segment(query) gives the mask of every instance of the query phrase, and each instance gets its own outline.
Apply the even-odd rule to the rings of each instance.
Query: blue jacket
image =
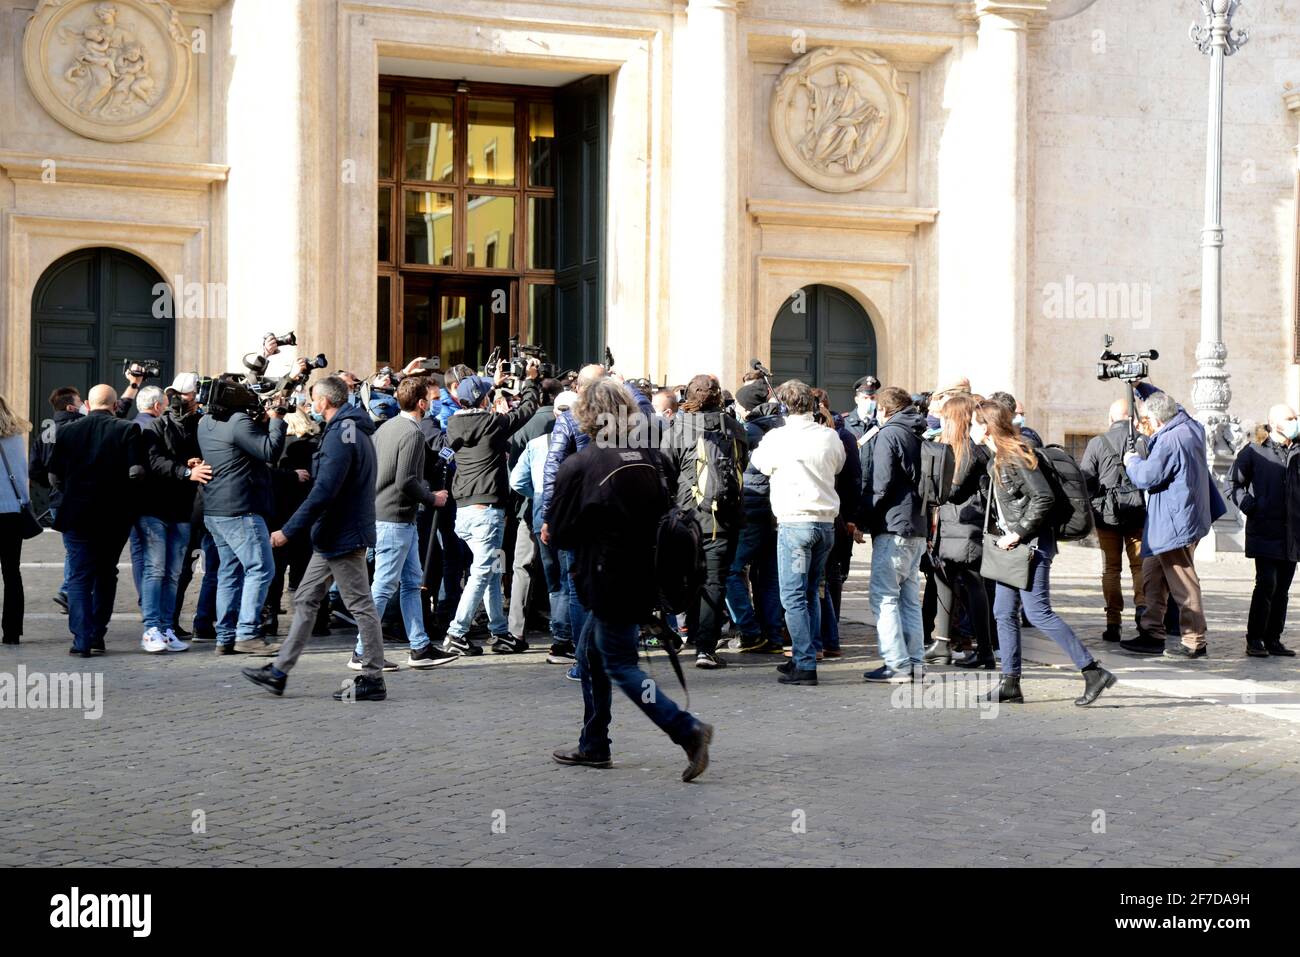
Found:
[[[0,511],[0,513],[17,513],[24,504],[31,502],[27,466],[28,460],[25,445],[25,437],[21,434],[16,434],[0,439],[0,444],[9,468],[8,472],[0,467]],[[13,483],[17,483],[18,494],[16,497]],[[14,480],[11,484],[10,474]]]
[[[376,426],[366,410],[350,404],[340,409],[326,426],[321,436],[320,445],[313,458],[313,486],[307,497],[280,530],[291,539],[310,526],[313,549],[326,558],[333,558],[376,544],[375,488],[377,461],[371,438]]]
[[[1178,413],[1150,439],[1146,458],[1129,459],[1126,466],[1132,484],[1148,493],[1147,515],[1142,538],[1142,556],[1147,557],[1194,545],[1208,533],[1213,522],[1225,513],[1226,507],[1210,474],[1207,459],[1204,427],[1180,407]]]
[[[437,420],[441,430],[445,433],[449,419],[460,407],[457,402],[444,387],[440,392],[439,400],[433,411],[436,413]]]

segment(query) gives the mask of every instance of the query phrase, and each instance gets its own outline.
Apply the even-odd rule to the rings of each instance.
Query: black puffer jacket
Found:
[[[906,537],[925,537],[926,525],[918,490],[921,474],[921,435],[925,430],[925,418],[913,407],[908,407],[889,418],[871,441],[871,475],[863,475],[864,491],[861,511],[866,514],[867,521],[858,523],[868,527],[872,535],[889,534]]]
[[[1229,496],[1246,517],[1246,557],[1296,562],[1300,555],[1300,443],[1283,446],[1270,437],[1262,444],[1249,444],[1239,454],[1231,471]]]
[[[769,477],[748,464],[743,477],[744,484],[743,497],[746,521],[770,521],[772,517],[770,502],[770,492]],[[779,403],[771,402],[757,405],[749,412],[744,425],[751,457],[765,435],[773,429],[784,425],[785,419]]]
[[[984,488],[987,480],[988,452],[970,441],[959,470],[955,473],[950,494],[938,509],[938,555],[942,560],[978,566],[982,552],[984,519],[986,514],[987,498]]]
[[[1020,535],[1021,544],[1051,551],[1055,546],[1055,537],[1048,521],[1056,500],[1052,486],[1040,467],[1026,468],[1011,459],[1000,468],[992,458],[987,467],[992,480],[992,488],[996,496],[994,523],[1004,532]],[[1002,522],[997,521],[998,508],[1001,512]]]

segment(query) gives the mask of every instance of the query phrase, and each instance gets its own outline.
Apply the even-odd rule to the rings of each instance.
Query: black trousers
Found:
[[[21,535],[21,523],[19,513],[0,513],[0,573],[3,583],[3,612],[0,616],[0,632],[5,643],[16,643],[23,633],[24,607],[25,597],[20,567],[23,539]]]
[[[725,615],[725,585],[736,552],[737,538],[719,533],[715,539],[710,531],[703,534],[703,547],[706,570],[706,577],[697,602],[688,614],[687,626],[697,654],[702,653],[714,654],[721,639],[721,632]]]
[[[1285,625],[1289,594],[1296,568],[1296,562],[1262,558],[1255,558],[1256,574],[1248,621],[1248,641],[1272,644],[1280,641]]]

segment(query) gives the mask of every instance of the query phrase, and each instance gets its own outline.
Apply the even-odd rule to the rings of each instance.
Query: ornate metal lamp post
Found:
[[[1222,339],[1222,249],[1224,244],[1222,221],[1222,144],[1224,73],[1225,58],[1237,52],[1249,39],[1247,30],[1233,28],[1232,19],[1242,0],[1199,0],[1205,23],[1193,23],[1189,34],[1200,50],[1211,58],[1205,206],[1205,223],[1202,233],[1203,267],[1201,333],[1196,352],[1197,363],[1192,394],[1197,416],[1206,426],[1208,455],[1211,468],[1219,478],[1224,475],[1244,437],[1237,419],[1227,414],[1232,395],[1225,366],[1227,351]]]

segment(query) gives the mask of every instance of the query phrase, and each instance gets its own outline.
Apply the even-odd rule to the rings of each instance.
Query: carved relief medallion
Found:
[[[23,47],[24,72],[34,96],[51,116],[78,134],[102,141],[119,142],[142,138],[169,122],[185,99],[191,79],[190,40],[176,12],[165,0],[42,0],[27,26]]]
[[[864,188],[885,172],[905,147],[908,129],[908,96],[894,69],[886,60],[868,51],[819,47],[790,64],[776,80],[770,110],[771,131],[779,154],[789,169],[808,184],[827,192],[845,192]]]

